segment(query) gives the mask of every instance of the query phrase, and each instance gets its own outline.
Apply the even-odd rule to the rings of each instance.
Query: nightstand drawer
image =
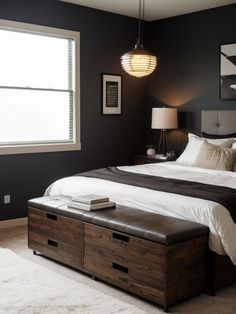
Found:
[[[170,157],[165,159],[153,157],[149,157],[146,155],[135,155],[135,165],[150,163],[159,163],[169,161],[174,161],[177,159],[173,157],[173,158]]]
[[[136,155],[135,158],[135,165],[143,164],[148,163],[153,163],[160,162],[157,159],[148,157],[147,155]]]

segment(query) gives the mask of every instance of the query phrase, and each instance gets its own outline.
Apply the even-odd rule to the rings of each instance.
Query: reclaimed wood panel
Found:
[[[44,254],[49,257],[76,268],[82,268],[83,242],[83,224],[76,220],[69,218],[59,216],[45,212],[36,209],[30,208],[28,214],[29,219],[28,222],[28,244],[29,248]]]
[[[207,262],[208,240],[208,236],[205,236],[183,242],[179,244],[172,246],[167,247],[166,262],[166,296],[165,296],[167,304],[172,304],[176,302],[181,299],[187,298],[191,296],[196,295],[197,291],[202,291],[206,288],[207,282]]]
[[[202,291],[206,286],[207,254],[207,247],[208,237],[206,236],[184,242],[171,246],[165,246],[149,241],[131,236],[125,239],[126,234],[121,234],[121,240],[124,235],[124,241],[114,238],[114,231],[91,225],[85,225],[84,230],[84,268],[95,275],[109,282],[117,284],[122,287],[153,301],[164,305],[168,304],[172,304]],[[112,268],[114,263],[122,266],[121,270]]]
[[[29,227],[29,231],[42,235],[49,238],[53,240],[59,241],[62,243],[68,244],[77,248],[82,248],[83,227],[82,229],[83,224],[76,220],[69,218],[49,213],[35,209],[31,208],[30,207],[28,215]]]
[[[125,234],[108,229],[87,224],[85,224],[84,228],[84,232],[85,244],[95,244],[100,247],[106,248],[110,253],[117,255],[121,257],[126,257],[132,262],[138,263],[140,256],[144,259],[149,261],[150,266],[154,265],[163,271],[163,267],[164,263],[163,259],[163,255],[166,249],[166,246],[147,240]]]
[[[125,259],[122,260],[113,255],[110,255],[108,251],[102,249],[94,245],[94,246],[85,244],[84,253],[84,269],[95,276],[108,282],[112,283],[155,302],[162,304],[164,297],[164,280],[157,277],[155,277],[155,270],[149,269],[149,273],[146,272],[145,266],[141,271],[136,268],[134,264],[129,262]],[[139,264],[141,258],[139,256]],[[145,261],[146,264],[149,261]]]

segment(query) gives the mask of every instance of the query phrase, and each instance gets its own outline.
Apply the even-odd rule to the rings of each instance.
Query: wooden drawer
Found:
[[[82,251],[73,247],[68,244],[58,242],[42,235],[29,231],[29,239],[28,244],[31,249],[38,251],[46,256],[54,259],[70,266],[77,268],[81,268],[82,266]]]
[[[110,282],[156,302],[163,302],[164,296],[164,250],[163,246],[152,242],[99,227],[88,225],[84,225],[84,269],[89,272],[102,279]]]
[[[29,208],[28,219],[29,227],[29,231],[38,234],[43,235],[53,240],[61,242],[59,243],[64,243],[76,248],[82,248],[83,224],[76,220],[70,218],[59,216],[54,214],[39,210],[31,208]]]
[[[82,258],[83,236],[83,224],[80,222],[69,218],[63,217],[42,211],[30,208],[28,214],[28,246],[32,249],[38,251],[46,256],[50,257],[68,265],[78,268],[82,268]]]

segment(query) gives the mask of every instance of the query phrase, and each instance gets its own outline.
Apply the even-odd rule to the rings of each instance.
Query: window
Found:
[[[53,151],[72,150],[80,150],[79,109],[79,33],[75,32],[1,20],[0,25],[0,40],[1,44],[0,55],[0,154]]]

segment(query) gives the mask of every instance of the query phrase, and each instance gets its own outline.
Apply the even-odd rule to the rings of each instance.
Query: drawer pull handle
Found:
[[[52,214],[47,213],[47,218],[53,220],[57,220],[57,216]]]
[[[55,247],[57,247],[58,246],[57,242],[56,242],[52,240],[48,240],[48,245]]]
[[[129,237],[121,234],[115,233],[113,231],[113,238],[116,239],[120,240],[124,242],[129,242]]]
[[[112,267],[115,269],[125,273],[128,273],[128,268],[124,266],[120,265],[116,263],[112,263]]]

